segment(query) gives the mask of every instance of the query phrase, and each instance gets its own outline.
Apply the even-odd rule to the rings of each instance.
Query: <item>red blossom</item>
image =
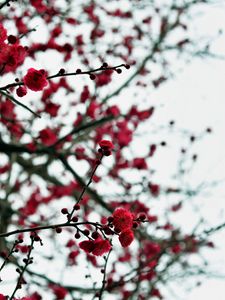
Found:
[[[83,103],[86,102],[87,99],[89,99],[90,95],[89,89],[87,85],[85,86],[84,87],[80,97],[80,101]]]
[[[86,240],[79,243],[80,248],[86,252],[87,253],[91,253],[96,256],[100,256],[104,254],[105,253],[109,252],[111,248],[111,246],[108,240],[103,240],[100,238],[98,239],[93,241],[91,240]]]
[[[32,6],[36,9],[38,13],[42,13],[46,11],[47,7],[44,5],[43,0],[31,0],[30,2]]]
[[[76,264],[76,259],[80,252],[78,250],[74,250],[70,252],[68,256],[69,262],[71,264]]]
[[[95,101],[91,101],[91,102],[88,107],[87,110],[87,114],[90,118],[95,119],[96,115],[96,113],[99,109],[100,105]]]
[[[155,197],[157,197],[159,195],[160,191],[160,186],[157,184],[149,183],[149,187],[151,194]]]
[[[107,140],[102,140],[99,142],[99,146],[104,150],[112,150],[114,147],[113,143],[111,141]]]
[[[7,56],[5,60],[6,66],[5,71],[7,72],[11,72],[15,71],[17,67],[23,63],[27,53],[26,48],[16,43],[17,44],[12,45],[8,45],[8,47]]]
[[[48,85],[48,82],[46,78],[46,71],[42,69],[38,70],[34,69],[35,68],[30,68],[27,73],[24,77],[23,79],[24,83],[30,90],[35,91],[39,91],[43,90],[44,87]]]
[[[107,240],[97,240],[95,241],[94,242],[94,250],[92,252],[93,255],[100,256],[104,254],[104,253],[108,253],[110,251],[111,247],[110,242]]]
[[[119,236],[119,240],[122,246],[123,247],[127,247],[132,243],[134,239],[134,235],[132,230],[131,229],[127,229],[123,231],[122,231]]]
[[[52,145],[57,141],[57,137],[55,133],[49,128],[44,128],[46,129],[41,130],[39,135],[42,143],[47,146],[51,146]]]
[[[14,300],[40,300],[43,298],[36,292],[34,293],[30,296],[22,297],[24,298],[18,298]],[[1,300],[1,297],[0,299]]]
[[[182,250],[182,247],[178,244],[176,245],[175,245],[171,247],[171,251],[175,254],[179,254]]]
[[[11,101],[7,100],[3,102],[0,102],[0,116],[1,116],[8,119],[14,119],[15,117],[15,115],[14,110],[15,106]]]
[[[118,143],[121,148],[130,145],[128,144],[132,141],[132,137],[133,131],[127,128],[122,129],[117,133],[116,134],[116,138],[118,142]]]
[[[56,296],[56,300],[60,300],[65,299],[66,296],[68,292],[67,291],[65,288],[57,285],[50,285],[50,287],[55,295]]]
[[[148,168],[147,164],[144,158],[135,158],[132,163],[132,167],[140,170],[144,170]]]
[[[126,229],[128,229],[132,228],[133,224],[133,216],[130,211],[127,210],[123,208],[118,208],[114,211],[113,216],[113,224],[115,228],[115,230],[122,231]]]
[[[83,241],[79,243],[79,247],[87,253],[91,253],[94,249],[94,242],[90,240],[86,240],[84,241]]]
[[[108,84],[111,82],[111,75],[112,77],[113,70],[106,70],[106,71],[100,74],[97,74],[96,77],[96,85],[100,87]]]
[[[2,294],[0,294],[0,300],[7,300],[6,296],[5,296]],[[1,30],[1,26],[0,29]],[[1,32],[0,33],[1,35]]]
[[[153,288],[151,291],[151,295],[154,297],[156,297],[160,299],[164,299],[163,298],[160,292],[157,288]]]
[[[147,255],[151,257],[152,256],[154,256],[160,253],[161,249],[160,245],[154,242],[149,241],[149,243],[148,241],[144,247],[144,250],[146,254]]]
[[[118,116],[120,113],[120,108],[119,110],[118,106],[114,105],[110,107],[106,110],[106,113],[109,115]]]
[[[0,167],[0,174],[3,174],[10,170],[10,164],[6,164],[6,165]]]
[[[55,117],[57,116],[59,108],[60,108],[60,105],[50,102],[46,103],[44,110],[44,112],[47,112],[50,116]]]

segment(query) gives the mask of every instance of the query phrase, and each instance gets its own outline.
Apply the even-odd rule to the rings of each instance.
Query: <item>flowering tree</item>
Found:
[[[166,140],[160,140],[158,133],[149,138],[156,105],[149,98],[149,91],[158,88],[173,75],[173,58],[186,60],[197,54],[209,54],[208,42],[197,41],[190,35],[189,26],[193,8],[200,9],[207,4],[207,0],[173,1],[141,1],[133,0],[113,1],[27,0],[19,1],[7,0],[0,3],[0,70],[1,74],[0,95],[0,176],[1,180],[0,203],[0,225],[1,277],[0,300],[11,299],[163,299],[163,291],[168,280],[174,273],[182,275],[196,267],[186,262],[192,255],[200,255],[202,248],[214,247],[207,236],[218,228],[197,232],[197,228],[187,234],[169,220],[171,215],[182,209],[184,195],[192,196],[199,191],[180,185],[186,170],[180,167],[188,150],[182,148],[170,176],[176,179],[163,183],[153,177],[160,172],[151,167],[160,149],[166,149]],[[147,129],[144,142],[141,147],[139,136]],[[164,197],[170,199],[169,206],[161,206]],[[211,133],[211,128],[206,128],[199,136]],[[190,144],[194,144],[196,137],[190,134]],[[170,121],[167,128],[174,128],[174,121]],[[193,165],[197,158],[196,154],[191,159]]]

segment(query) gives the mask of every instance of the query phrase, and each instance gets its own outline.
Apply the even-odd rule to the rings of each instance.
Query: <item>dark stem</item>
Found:
[[[34,236],[31,236],[31,243],[29,247],[29,251],[28,252],[27,257],[28,258],[24,259],[24,264],[23,268],[19,271],[20,273],[20,275],[17,281],[16,287],[15,288],[10,298],[9,299],[9,300],[13,300],[14,295],[16,294],[17,290],[21,288],[21,286],[23,279],[23,275],[27,268],[30,263],[31,265],[32,261],[31,255],[33,248],[34,240]]]
[[[88,183],[85,185],[84,185],[80,195],[79,196],[77,201],[75,205],[76,205],[79,204],[82,199],[84,194],[91,183],[92,183],[93,177],[97,169],[100,164],[103,157],[103,155],[102,153],[100,157],[97,161],[91,173]],[[74,206],[72,210],[68,215],[68,222],[70,222],[73,216],[73,214],[75,210],[75,206]],[[63,158],[62,158],[63,160],[65,159]]]
[[[78,226],[83,225],[88,225],[86,224],[92,225],[96,227],[102,227],[102,225],[96,222],[87,222],[89,221],[81,222],[76,222],[72,223],[67,221],[67,222],[56,224],[40,226],[35,226],[37,227],[19,229],[12,231],[4,233],[0,233],[0,238],[5,237],[9,237],[9,236],[25,232],[37,232],[41,230],[54,229],[58,228],[59,227],[73,227],[78,228]]]
[[[106,257],[105,258],[105,263],[103,271],[104,271],[103,275],[102,286],[99,292],[99,300],[102,300],[103,294],[105,289],[106,281],[106,273],[107,275],[106,271],[107,265],[111,251],[113,250],[111,249],[108,253]]]

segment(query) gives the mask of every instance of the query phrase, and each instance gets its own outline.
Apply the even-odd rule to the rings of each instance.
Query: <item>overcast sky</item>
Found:
[[[194,59],[191,63],[186,66],[181,73],[164,85],[153,96],[160,100],[167,99],[163,108],[165,121],[168,120],[168,116],[175,117],[180,127],[188,128],[194,131],[199,131],[204,125],[213,127],[213,135],[207,138],[207,142],[202,144],[201,154],[204,164],[196,174],[195,180],[203,180],[207,181],[221,179],[225,178],[225,60],[217,59]],[[174,300],[175,296],[179,296],[183,295],[183,300],[210,300],[214,299],[219,300],[224,300],[225,290],[225,279],[213,278],[215,279],[205,279],[201,285],[188,293],[180,291],[177,285],[172,289],[177,292],[172,298],[166,300]],[[204,215],[208,220],[209,224],[216,225],[225,222],[225,182],[224,180],[213,193],[213,197],[208,197],[202,200],[202,211]],[[204,16],[200,17],[195,26],[206,35],[212,35],[220,29],[225,30],[225,6],[221,6],[213,5]],[[213,270],[217,270],[225,274],[224,270],[225,260],[225,230],[214,235],[213,240],[216,246],[216,250],[208,251],[208,256],[209,268]],[[225,56],[225,38],[223,34],[222,36],[212,43],[212,50],[216,53]],[[191,215],[186,214],[184,217],[182,214],[182,221],[185,219],[187,226],[192,222]],[[193,277],[193,283],[197,280]]]

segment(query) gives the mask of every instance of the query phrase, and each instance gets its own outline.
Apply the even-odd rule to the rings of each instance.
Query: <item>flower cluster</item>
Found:
[[[133,216],[130,211],[127,210],[123,208],[118,208],[114,211],[113,216],[113,220],[112,222],[114,226],[114,229],[115,231],[120,233],[119,236],[119,240],[122,246],[123,247],[127,247],[131,244],[134,239],[134,236],[132,228],[133,226]]]
[[[27,48],[20,45],[19,43],[19,39],[18,39],[14,36],[11,35],[7,36],[7,32],[6,30],[0,22],[0,66],[2,71],[7,72],[14,72],[17,68],[17,67],[23,63],[27,53]]]
[[[104,254],[105,253],[109,252],[111,248],[110,242],[108,240],[104,240],[100,238],[99,238],[95,240],[86,240],[79,243],[80,248],[86,252],[87,253],[91,253],[96,256],[100,256]]]

